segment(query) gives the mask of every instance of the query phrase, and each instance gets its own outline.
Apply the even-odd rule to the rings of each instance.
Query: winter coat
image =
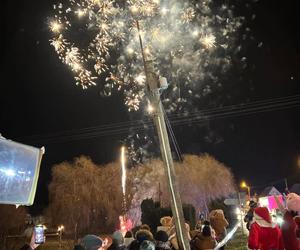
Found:
[[[216,247],[217,243],[215,239],[211,236],[203,236],[202,234],[198,234],[194,242],[195,249],[198,250],[203,250],[214,249]]]
[[[156,241],[155,244],[155,250],[171,250],[171,246],[170,246],[169,242]]]
[[[129,249],[127,250],[139,250],[140,244],[141,243],[137,240],[133,240],[129,245],[127,248]]]
[[[282,225],[281,230],[285,247],[286,250],[300,250],[300,241],[298,240],[296,235],[297,225],[295,221],[291,212],[290,211],[286,211],[283,216],[284,222]]]
[[[140,244],[145,240],[152,241],[154,240],[153,236],[151,232],[147,230],[141,229],[136,232],[135,237],[136,239],[132,241],[128,247],[127,246],[128,250],[139,250]]]
[[[19,249],[22,250],[34,250],[29,246],[31,245],[26,244],[21,248]]]
[[[133,237],[129,238],[124,238],[124,243],[126,247],[128,247],[134,239]]]
[[[278,226],[267,222],[268,221],[255,221],[251,226],[249,234],[248,243],[248,248],[258,250],[256,249],[263,250],[284,250],[282,235],[280,230]],[[292,249],[295,250],[297,249]]]
[[[109,250],[127,250],[127,247],[124,245],[117,245],[113,243],[114,244],[112,244],[106,249]]]

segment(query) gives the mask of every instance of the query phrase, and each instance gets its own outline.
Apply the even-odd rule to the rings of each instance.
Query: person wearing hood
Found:
[[[81,245],[85,250],[103,250],[103,240],[99,237],[95,235],[89,234],[85,236],[84,236],[82,240]]]
[[[124,243],[124,239],[122,234],[121,231],[115,231],[112,236],[112,243],[108,248],[107,250],[123,250],[127,249]]]
[[[250,228],[249,236],[248,241],[248,248],[252,250],[271,250],[269,249],[276,250],[283,250],[284,248],[282,236],[281,232],[278,226],[272,223],[272,220],[268,210],[266,207],[259,207],[254,209],[254,214],[253,222]]]
[[[154,241],[153,235],[152,234],[149,230],[141,229],[137,231],[135,235],[135,241],[134,239],[128,247],[129,250],[139,250],[141,243],[146,240],[150,241]]]
[[[124,237],[124,243],[126,247],[128,247],[134,239],[133,235],[131,231],[127,231]]]
[[[168,240],[169,237],[168,236],[167,232],[163,230],[160,230],[156,233],[155,238],[155,249],[158,250],[171,250],[170,244]]]
[[[191,245],[194,249],[199,250],[204,250],[213,249],[216,247],[217,243],[215,239],[212,234],[212,229],[209,223],[210,222],[205,221],[201,231],[196,231],[191,241]]]
[[[276,202],[283,215],[283,219],[284,221],[281,227],[282,234],[285,247],[286,250],[300,250],[300,242],[298,238],[299,238],[300,234],[299,235],[300,227],[300,219],[298,215],[299,215],[300,211],[300,196],[294,193],[289,193],[286,197],[286,210],[280,202],[277,196],[274,196]]]

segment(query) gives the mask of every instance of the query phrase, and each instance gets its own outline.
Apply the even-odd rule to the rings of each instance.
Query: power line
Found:
[[[228,118],[248,115],[287,109],[298,107],[300,106],[300,95],[296,95],[292,96],[275,98],[247,103],[207,109],[189,113],[188,112],[173,114],[168,116],[170,125],[179,126],[187,124],[200,124],[211,120]],[[24,137],[21,139],[32,141],[39,141],[51,143],[58,143],[67,141],[71,141],[95,138],[96,137],[110,136],[123,134],[127,134],[129,129],[137,132],[154,127],[150,118],[149,118],[146,119],[114,123],[91,127],[61,131],[46,135],[36,135]]]

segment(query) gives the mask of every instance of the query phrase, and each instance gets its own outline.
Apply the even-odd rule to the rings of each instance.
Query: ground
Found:
[[[246,235],[242,235],[241,232],[237,232],[233,237],[234,238],[230,241],[225,249],[230,250],[247,250],[247,237]]]

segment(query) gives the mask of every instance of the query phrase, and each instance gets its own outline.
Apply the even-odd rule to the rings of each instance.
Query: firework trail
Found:
[[[121,183],[122,181],[122,189],[123,195],[125,198],[126,192],[126,166],[125,151],[125,147],[123,147],[125,146],[121,147],[121,160],[122,174],[122,178]]]

